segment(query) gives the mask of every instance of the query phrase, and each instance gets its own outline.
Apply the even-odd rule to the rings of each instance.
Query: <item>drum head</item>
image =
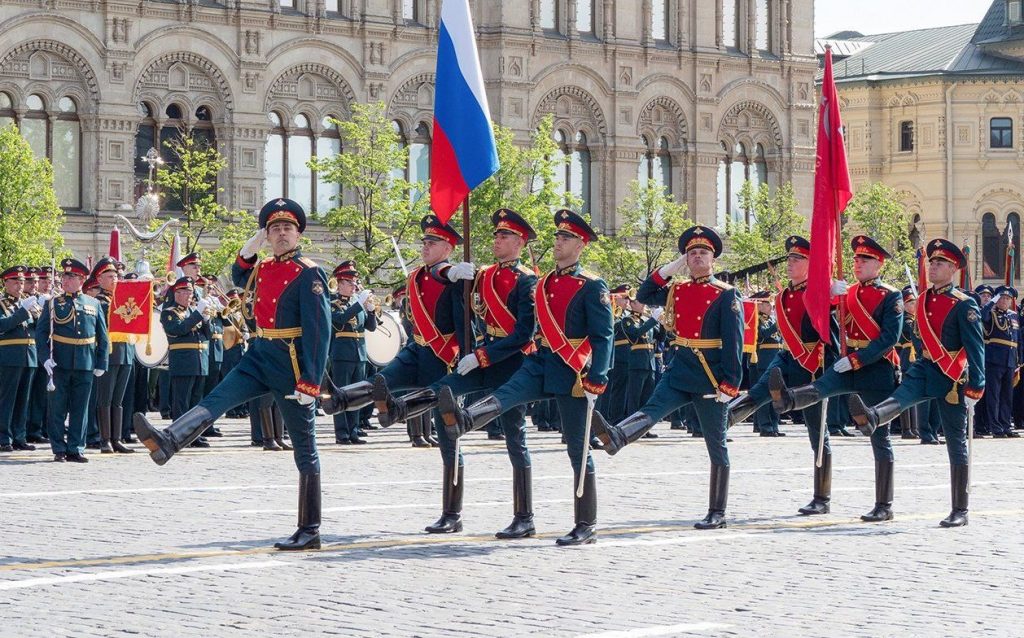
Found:
[[[136,357],[140,364],[147,367],[158,367],[166,361],[169,350],[169,343],[160,320],[159,313],[154,309],[151,320],[150,335],[140,337],[136,346]]]
[[[396,357],[404,342],[404,332],[401,326],[397,313],[390,311],[383,311],[379,317],[377,329],[373,331],[366,331],[365,336],[368,358],[373,365],[379,367],[384,367]]]

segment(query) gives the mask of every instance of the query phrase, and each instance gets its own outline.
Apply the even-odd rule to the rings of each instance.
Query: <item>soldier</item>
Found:
[[[183,276],[172,285],[173,305],[163,307],[160,319],[168,339],[169,346],[167,374],[170,378],[171,417],[176,420],[183,416],[200,402],[208,370],[209,361],[208,352],[211,329],[206,313],[211,307],[208,300],[202,299],[195,303],[194,282],[190,276]],[[193,447],[209,447],[209,443],[201,436],[190,442]]]
[[[1020,438],[1012,426],[1012,408],[1014,376],[1018,373],[1020,362],[1020,324],[1018,315],[1015,311],[1017,292],[1013,287],[1004,285],[995,289],[993,298],[981,308],[985,347],[985,371],[986,391],[979,406],[986,415],[985,419],[988,424],[994,438]]]
[[[205,314],[210,327],[207,355],[208,355],[207,375],[203,379],[201,394],[205,398],[221,380],[221,373],[224,356],[224,322],[221,314],[225,307],[221,302],[214,290],[217,280],[214,275],[199,276],[195,284],[202,287],[202,298],[208,302],[210,309]],[[202,436],[218,438],[225,435],[212,423]]]
[[[758,317],[756,349],[756,362],[751,363],[750,375],[752,379],[759,379],[764,376],[776,356],[783,347],[776,320],[772,317],[772,294],[767,291],[759,291],[750,297],[756,302]],[[758,408],[754,415],[754,423],[761,437],[783,437],[787,434],[780,431],[780,416],[769,403]]]
[[[632,287],[628,284],[623,284],[610,291],[615,316],[613,342],[614,348],[607,392],[602,393],[598,401],[597,408],[610,421],[617,422],[626,415],[627,390],[629,385],[630,343],[623,331],[623,326],[628,311]]]
[[[224,380],[196,406],[177,419],[165,430],[156,430],[142,413],[134,416],[136,433],[149,450],[154,461],[161,465],[199,436],[214,419],[236,405],[271,391],[282,413],[294,448],[294,459],[300,473],[299,490],[298,529],[288,540],[274,544],[278,550],[304,550],[321,548],[319,529],[321,518],[320,466],[315,441],[315,404],[326,367],[330,342],[330,319],[326,274],[312,261],[302,256],[297,246],[306,227],[306,217],[302,207],[292,200],[282,198],[269,201],[259,213],[259,231],[244,244],[232,269],[233,282],[254,297],[253,312],[256,324],[256,338],[238,364]],[[257,261],[258,251],[269,240],[274,256]]]
[[[437,406],[439,393],[446,392],[454,396],[489,393],[504,385],[521,366],[526,356],[536,350],[533,340],[535,321],[533,294],[537,279],[533,271],[521,264],[521,255],[528,242],[536,239],[536,233],[527,221],[511,209],[500,209],[493,214],[491,220],[494,230],[493,251],[497,263],[480,269],[471,283],[475,300],[474,312],[481,322],[484,334],[476,349],[461,359],[456,370],[427,387],[399,398],[392,397],[387,391],[383,377],[376,378],[375,400],[383,423],[414,417]],[[509,539],[533,536],[535,531],[532,503],[532,466],[526,442],[526,403],[509,408],[497,419],[513,470],[513,491],[514,517],[510,525],[495,534],[498,538]],[[445,503],[461,504],[464,484],[460,473],[457,485],[444,485],[451,492],[458,492]],[[474,265],[464,263],[441,267],[439,273],[447,277],[447,270],[456,268],[471,269]],[[461,511],[445,510],[445,515],[458,517],[458,523],[450,526],[461,529]],[[447,434],[439,432],[440,441],[447,445],[451,444]]]
[[[662,313],[657,308],[645,319],[645,306],[637,300],[628,300],[628,314],[621,319],[622,331],[628,343],[627,384],[625,414],[633,414],[649,400],[654,388],[655,361],[654,356],[654,343],[663,331],[656,317]],[[642,438],[658,438],[657,434],[650,430],[644,434]]]
[[[555,212],[556,235],[554,248],[555,270],[543,276],[536,284],[536,321],[539,328],[539,347],[506,382],[493,393],[465,408],[460,408],[449,388],[442,387],[439,409],[446,424],[447,436],[455,438],[483,427],[507,411],[534,401],[553,398],[557,404],[568,453],[574,472],[574,528],[555,542],[560,546],[594,543],[597,511],[596,475],[585,432],[588,414],[593,413],[598,396],[606,390],[613,345],[613,319],[609,292],[604,280],[581,269],[579,261],[585,246],[599,238],[583,217],[568,210]],[[583,495],[576,489],[583,477]]]
[[[423,389],[448,374],[455,366],[463,339],[463,302],[454,283],[460,280],[472,280],[474,276],[472,264],[462,264],[451,268],[448,260],[455,246],[461,244],[462,238],[451,226],[428,214],[421,221],[422,238],[421,253],[423,265],[410,273],[407,282],[408,299],[413,321],[413,336],[393,360],[370,380],[332,388],[332,397],[321,404],[329,415],[341,410],[355,411],[362,409],[379,397],[382,402],[377,405],[382,425],[389,425],[393,420],[386,410],[384,390]],[[427,533],[449,533],[461,531],[463,458],[456,458],[454,443],[438,428],[438,437],[444,466],[442,516],[433,524],[426,527]],[[426,413],[409,405],[410,399],[405,401],[415,414]],[[432,405],[437,399],[422,397]]]
[[[52,375],[55,391],[48,393],[48,433],[55,462],[89,462],[84,455],[89,398],[95,378],[103,376],[108,366],[109,342],[106,319],[100,302],[80,292],[89,271],[84,264],[74,258],[65,258],[60,264],[63,293],[51,299],[45,306],[36,327],[37,341],[49,342],[50,358],[43,364],[48,374]]]
[[[904,316],[900,339],[897,343],[896,349],[900,359],[901,378],[916,359],[915,344],[917,338],[915,334],[916,328],[916,300],[915,293],[912,287],[908,285],[902,289],[902,295],[904,306]],[[923,444],[926,438],[925,431],[919,426],[920,406],[916,406],[901,413],[900,418],[901,439],[910,439],[920,436]]]
[[[724,528],[730,468],[726,437],[727,426],[726,403],[738,395],[742,376],[743,310],[741,298],[735,288],[713,276],[715,260],[722,252],[722,240],[712,228],[698,225],[684,231],[677,242],[681,257],[651,273],[638,290],[637,301],[662,307],[671,320],[670,329],[676,336],[671,345],[675,351],[669,368],[648,402],[620,423],[613,426],[595,418],[595,432],[611,455],[649,431],[662,417],[686,404],[693,404],[711,462],[708,514],[694,526],[698,529]],[[670,282],[671,278],[681,272],[684,266],[688,268],[691,278],[682,282]],[[661,317],[661,308],[652,313],[655,318]]]
[[[122,445],[123,402],[135,356],[134,335],[110,334],[111,347],[109,356],[107,373],[94,382],[97,399],[97,418],[99,425],[101,444],[101,453],[131,453],[135,451]],[[91,276],[99,283],[101,290],[97,297],[100,302],[105,317],[110,317],[112,301],[118,278],[117,261],[109,257],[104,257],[97,262]]]
[[[892,256],[874,240],[864,235],[858,235],[851,240],[854,257],[854,273],[858,283],[847,287],[844,281],[833,284],[833,293],[845,294],[847,355],[839,359],[819,378],[811,384],[788,388],[780,368],[775,368],[769,374],[769,386],[773,407],[780,413],[809,407],[827,398],[854,392],[873,405],[891,394],[899,382],[899,356],[894,347],[902,334],[904,309],[901,292],[881,281],[879,274],[885,261]],[[880,522],[892,519],[894,457],[888,428],[875,428],[870,434],[875,466],[875,507],[860,518],[867,522]]]
[[[35,296],[22,296],[27,269],[24,265],[8,267],[0,275],[5,289],[0,298],[0,452],[9,452],[15,450],[35,450],[34,446],[27,442],[26,418],[30,395],[32,372],[38,366],[36,346],[33,336],[34,319],[42,310]]]
[[[97,391],[98,379],[92,385],[89,396],[87,412],[87,426],[86,431],[87,449],[101,450],[102,446],[98,418],[98,395]],[[99,296],[102,289],[98,281],[90,274],[83,285],[82,293],[87,296],[99,300]],[[109,326],[108,328],[108,339],[109,337]]]
[[[247,327],[242,321],[240,313],[229,314],[228,322],[224,330],[224,349],[221,370],[222,378],[227,376],[233,368],[240,361],[245,349],[245,344],[249,337],[249,332]],[[248,403],[236,407],[226,413],[229,418],[249,418]],[[233,288],[226,292],[226,297],[228,304],[235,303],[241,303],[241,289]]]
[[[930,241],[927,248],[929,289],[923,293],[919,302],[920,319],[918,326],[924,346],[924,357],[913,364],[901,384],[888,398],[869,408],[856,393],[848,397],[849,410],[854,421],[862,432],[869,433],[892,420],[907,408],[933,398],[938,398],[938,409],[947,443],[947,451],[951,466],[952,512],[939,524],[943,527],[959,527],[967,524],[969,473],[967,444],[967,428],[968,410],[972,410],[985,391],[984,350],[979,308],[972,298],[954,286],[953,279],[959,269],[967,266],[967,259],[957,245],[943,238]]]
[[[334,269],[333,275],[337,282],[337,293],[332,302],[332,317],[333,337],[331,347],[331,379],[339,388],[366,380],[368,360],[365,337],[365,331],[375,331],[377,327],[376,305],[372,299],[370,290],[359,290],[359,274],[354,260],[346,260]],[[359,437],[359,413],[342,411],[333,415],[336,444],[365,444],[366,440]]]
[[[30,444],[50,442],[46,435],[47,425],[46,420],[48,376],[41,367],[37,367],[32,376],[32,382],[29,395],[29,404],[26,441]],[[45,305],[53,295],[52,288],[53,267],[49,266],[38,267],[37,300],[41,305]],[[33,322],[32,333],[36,340],[37,361],[40,362],[49,357],[49,343],[38,339],[36,327]]]
[[[788,287],[777,295],[775,303],[776,318],[784,347],[771,362],[767,371],[746,395],[732,402],[729,407],[730,426],[741,421],[771,400],[768,382],[774,370],[779,369],[787,385],[802,385],[811,382],[832,365],[837,357],[838,323],[832,318],[831,333],[826,340],[822,340],[806,314],[803,298],[808,276],[809,241],[799,236],[792,236],[786,239]],[[832,458],[828,434],[826,430],[820,467],[816,464],[814,472],[814,494],[811,502],[798,510],[801,515],[824,514],[830,512]],[[814,403],[801,411],[814,454],[818,453],[820,428],[825,426],[821,403]]]

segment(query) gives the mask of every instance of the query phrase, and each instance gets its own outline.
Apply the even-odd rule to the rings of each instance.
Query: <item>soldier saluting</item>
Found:
[[[230,408],[268,392],[272,393],[281,411],[294,448],[294,459],[300,473],[299,490],[298,529],[288,540],[274,544],[279,550],[302,550],[320,548],[321,510],[320,467],[315,438],[315,403],[326,368],[330,342],[330,320],[326,273],[312,261],[301,255],[297,245],[306,226],[305,212],[295,201],[282,198],[269,201],[259,213],[259,230],[241,249],[232,270],[234,285],[245,286],[247,296],[252,296],[257,335],[239,362],[216,388],[195,406],[162,431],[154,428],[143,413],[135,413],[134,420],[136,433],[149,450],[154,461],[161,465],[202,434],[211,423]],[[256,254],[266,241],[270,243],[274,256],[258,261]]]

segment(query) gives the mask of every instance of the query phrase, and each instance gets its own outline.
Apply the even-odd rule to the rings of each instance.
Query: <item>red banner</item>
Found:
[[[108,329],[110,333],[111,341],[123,340],[129,335],[143,336],[149,334],[153,304],[153,281],[120,281],[112,293],[108,319]]]
[[[757,347],[758,325],[758,319],[757,302],[753,300],[743,300],[744,322],[743,353],[753,354],[756,353]]]

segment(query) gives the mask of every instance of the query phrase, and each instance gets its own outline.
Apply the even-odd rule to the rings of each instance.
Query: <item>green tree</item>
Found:
[[[0,129],[0,269],[16,264],[35,265],[49,265],[53,259],[62,257],[63,240],[60,232],[64,221],[64,214],[58,203],[53,186],[53,169],[48,159],[36,160],[29,145],[13,124]]]
[[[906,284],[905,266],[909,266],[914,273],[916,268],[915,252],[909,236],[912,220],[903,203],[903,196],[896,190],[880,182],[873,182],[861,187],[847,206],[844,215],[843,238],[845,273],[849,279],[852,275],[852,250],[850,244],[851,239],[858,234],[867,234],[893,255],[893,259],[887,260],[882,272],[882,278],[894,286],[901,287]]]
[[[722,260],[726,270],[735,271],[762,264],[769,260],[782,256],[785,252],[783,243],[788,236],[803,233],[804,218],[796,211],[797,203],[791,183],[786,183],[773,190],[768,184],[762,184],[755,190],[749,181],[742,185],[739,195],[739,203],[741,208],[752,212],[752,224],[728,222],[726,228],[727,247]],[[776,282],[770,268],[750,277],[751,287],[774,287]]]
[[[419,235],[419,220],[427,213],[427,199],[420,191],[420,187],[403,178],[407,161],[407,151],[401,145],[383,102],[369,104],[353,104],[351,118],[346,121],[335,120],[344,146],[344,152],[331,157],[315,158],[308,165],[319,174],[321,181],[343,184],[347,202],[341,201],[324,215],[324,223],[336,238],[336,256],[355,260],[368,286],[390,286],[402,280],[402,275],[394,261],[393,238],[397,241],[407,262],[417,256],[415,251],[402,245]]]
[[[644,186],[635,180],[630,185],[630,194],[617,210],[618,217],[623,222],[615,236],[599,243],[589,254],[587,262],[606,277],[613,279],[609,284],[628,283],[635,287],[641,283],[655,267],[670,262],[678,256],[678,236],[693,223],[687,216],[687,207],[685,203],[676,203],[671,195],[653,181]]]

